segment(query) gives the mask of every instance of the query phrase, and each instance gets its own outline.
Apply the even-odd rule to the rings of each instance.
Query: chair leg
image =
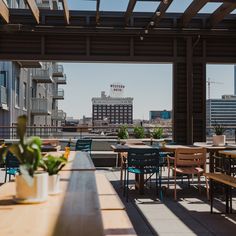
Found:
[[[200,174],[198,174],[198,186],[199,192],[201,195],[201,191],[200,178]]]
[[[159,196],[161,201],[163,201],[163,197],[162,186],[162,170],[160,170],[159,175],[159,185],[160,191],[159,189],[160,195],[161,196]]]
[[[126,184],[127,178],[126,180],[127,174],[127,170],[125,167],[124,172],[124,177],[123,190],[123,196],[125,196],[126,192]]]
[[[129,171],[127,171],[127,175],[126,188],[126,202],[128,202],[128,195],[129,181]]]
[[[207,195],[207,200],[209,200],[209,187],[207,177],[205,176],[206,187]]]
[[[213,202],[214,198],[213,194],[214,188],[213,180],[211,178],[210,181],[210,212],[213,213]]]
[[[5,184],[7,180],[7,170],[5,170],[5,182],[4,180]]]
[[[176,184],[176,171],[174,171],[174,199],[176,200],[177,199],[177,195]]]
[[[170,172],[170,168],[168,168],[168,178],[167,187],[169,190],[169,184]]]

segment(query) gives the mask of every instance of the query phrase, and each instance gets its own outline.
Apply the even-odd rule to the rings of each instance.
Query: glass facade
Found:
[[[229,97],[229,99],[211,99],[207,100],[206,105],[206,120],[207,126],[212,126],[216,123],[221,124],[224,126],[236,126],[236,97],[235,99],[233,95],[232,97]]]

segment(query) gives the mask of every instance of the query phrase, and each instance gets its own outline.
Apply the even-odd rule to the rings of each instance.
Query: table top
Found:
[[[0,231],[1,236],[15,235],[54,236],[54,235],[61,236],[68,235],[72,236],[85,235],[104,235],[102,219],[98,196],[95,175],[95,171],[90,171],[83,170],[79,171],[60,171],[61,181],[60,182],[62,193],[54,196],[49,196],[47,202],[39,204],[15,204],[12,199],[15,194],[15,182],[6,183],[0,187]],[[81,158],[77,156],[74,160]]]
[[[211,143],[201,142],[198,142],[194,143],[194,146],[203,147],[207,149],[208,150],[233,150],[235,149],[236,151],[236,144],[234,143],[230,144],[232,143],[230,143],[224,146],[215,146]]]
[[[235,159],[236,157],[236,150],[222,150],[224,151],[219,151],[219,154],[223,155],[228,158],[232,158]]]
[[[139,143],[137,144],[126,144],[122,145],[122,144],[111,145],[111,149],[112,148],[114,152],[127,152],[131,149],[133,148],[148,149],[155,149],[157,148],[144,144]]]

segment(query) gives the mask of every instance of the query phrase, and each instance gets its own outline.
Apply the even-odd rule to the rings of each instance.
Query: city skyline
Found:
[[[61,102],[62,108],[67,112],[68,116],[73,116],[76,118],[82,118],[83,115],[92,117],[92,112],[91,97],[100,96],[101,91],[108,93],[110,84],[114,82],[122,82],[126,87],[125,96],[129,96],[134,97],[134,119],[148,119],[148,114],[150,110],[172,110],[172,64],[128,64],[119,63],[115,64],[111,63],[80,63],[76,64],[72,63],[65,63],[64,65],[68,80],[68,84],[65,88],[65,101]],[[226,65],[222,66],[212,65],[207,65],[207,77],[216,82],[211,84],[211,98],[221,97],[224,94],[233,94],[233,65]],[[129,0],[100,0],[100,11],[125,11]],[[88,1],[82,0],[76,1],[68,0],[69,9],[78,10],[92,10],[96,9],[96,1]],[[134,12],[146,11],[153,12],[157,9],[159,2],[148,2],[142,1],[135,4]],[[181,0],[181,5],[178,0],[174,0],[167,12],[184,12],[192,1],[190,0]],[[198,12],[203,13],[212,13],[221,3],[208,3]],[[84,77],[79,79],[76,75]],[[231,14],[236,13],[235,9]],[[224,81],[222,81],[223,78],[228,78]],[[118,78],[118,73],[122,74]],[[137,81],[131,79],[135,77]],[[132,88],[135,84],[136,89]]]
[[[150,110],[172,110],[172,64],[152,64],[110,63],[63,63],[68,80],[65,89],[65,100],[60,102],[62,109],[66,111],[68,116],[72,116],[75,118],[82,118],[83,115],[91,117],[92,115],[92,97],[100,97],[101,91],[105,91],[109,95],[110,83],[119,82],[125,85],[125,90],[124,97],[134,97],[134,119],[148,119]],[[222,94],[234,94],[234,69],[233,65],[207,65],[207,78],[209,78],[216,83],[211,84],[211,98],[221,98]]]

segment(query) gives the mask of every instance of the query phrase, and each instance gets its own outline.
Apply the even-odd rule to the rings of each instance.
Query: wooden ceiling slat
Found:
[[[62,3],[64,12],[64,16],[67,24],[71,23],[70,22],[69,19],[70,15],[69,17],[69,11],[68,7],[67,0],[62,0]]]
[[[33,16],[34,16],[34,18],[39,25],[40,21],[40,12],[35,1],[36,0],[26,0],[26,2],[29,7],[31,11]]]
[[[183,28],[184,27],[186,27],[194,16],[201,10],[201,8],[209,2],[209,0],[194,0],[185,11],[182,16],[181,19]]]
[[[162,1],[158,7],[153,18],[153,19],[155,26],[158,24],[161,19],[162,18],[163,18],[167,10],[173,1],[174,0],[169,0],[167,1]]]
[[[215,10],[215,12],[213,12],[209,19],[209,23],[210,27],[214,27],[215,26],[221,21],[225,18],[225,16],[229,14],[236,9],[236,3],[223,3],[222,5]]]
[[[99,24],[100,14],[99,15],[100,4],[100,0],[97,0],[96,7],[96,24]]]
[[[3,1],[4,0],[0,0],[0,15],[6,23],[9,23],[9,10],[7,6]]]
[[[126,12],[125,13],[125,21],[127,25],[129,22],[130,17],[136,4],[137,0],[129,0],[129,1]]]

